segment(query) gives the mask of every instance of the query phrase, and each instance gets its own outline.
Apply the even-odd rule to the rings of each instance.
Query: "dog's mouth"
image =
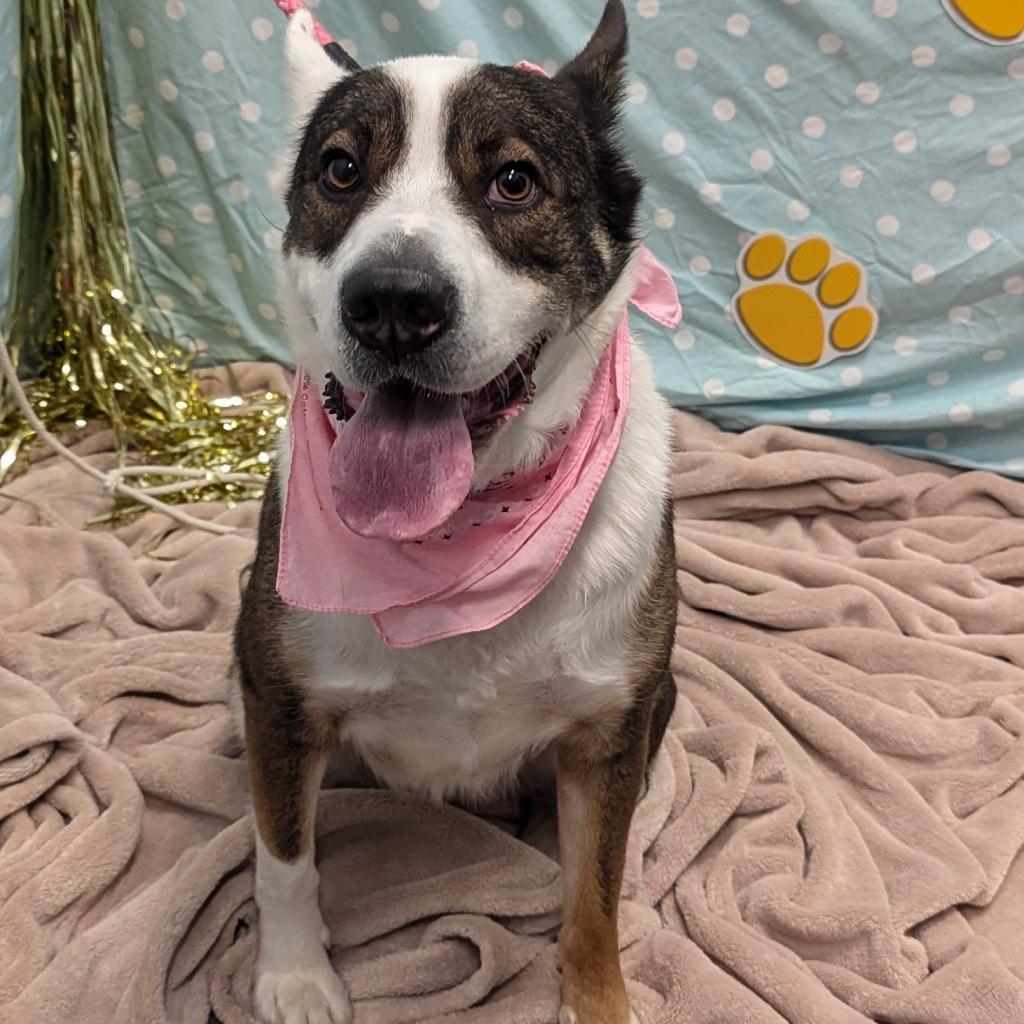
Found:
[[[338,432],[330,454],[329,475],[336,511],[344,523],[360,536],[406,541],[420,539],[443,524],[468,496],[474,472],[473,448],[497,427],[518,415],[534,396],[533,374],[545,338],[539,336],[529,349],[480,389],[462,394],[431,393],[399,377],[363,393],[343,388],[333,374],[328,374],[323,398],[326,411],[347,426]]]

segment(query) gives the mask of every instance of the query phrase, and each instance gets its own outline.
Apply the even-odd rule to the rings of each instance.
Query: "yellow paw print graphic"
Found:
[[[867,280],[864,268],[816,235],[793,240],[776,233],[762,233],[752,238],[741,252],[737,264],[741,285],[731,304],[735,320],[750,343],[779,359],[801,367],[814,367],[862,350],[874,336],[878,318],[867,303]]]
[[[945,9],[961,28],[977,38],[994,45],[1006,45],[1024,40],[1024,0],[942,0]]]

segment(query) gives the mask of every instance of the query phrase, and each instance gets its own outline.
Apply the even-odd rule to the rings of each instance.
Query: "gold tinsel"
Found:
[[[23,194],[21,201],[14,306],[10,332],[12,354],[30,399],[48,429],[68,435],[96,418],[111,424],[122,462],[129,449],[137,462],[202,470],[202,475],[188,481],[172,475],[138,476],[131,481],[170,502],[214,498],[232,502],[261,494],[278,431],[285,421],[286,398],[272,392],[210,400],[201,393],[189,354],[174,342],[168,325],[148,301],[132,257],[110,125],[110,114],[96,0],[21,0]],[[34,436],[0,381],[0,481],[23,466],[25,448]]]

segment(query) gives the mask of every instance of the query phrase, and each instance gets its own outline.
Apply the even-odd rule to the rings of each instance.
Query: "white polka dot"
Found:
[[[852,189],[859,187],[863,180],[863,170],[854,166],[850,165],[844,167],[840,170],[839,177],[841,183],[844,187]]]
[[[1001,430],[1004,425],[1003,421],[997,418],[987,418],[987,419],[980,421],[982,426],[986,429],[991,430]]]
[[[213,151],[216,145],[214,138],[210,133],[203,131],[197,131],[194,135],[195,144],[201,152],[209,152]]]
[[[398,18],[391,12],[383,12],[380,18],[381,24],[386,31],[393,33],[399,31],[400,26]]]
[[[261,317],[268,321],[272,321],[276,319],[277,315],[277,310],[271,303],[258,303],[257,309]]]
[[[264,247],[271,250],[280,250],[283,233],[279,228],[272,228],[265,231],[262,236]]]
[[[213,50],[209,50],[202,56],[201,61],[202,66],[209,72],[216,73],[223,71],[225,64],[224,57],[220,52]]]
[[[648,88],[642,81],[634,81],[626,88],[626,94],[629,101],[635,104],[640,104],[646,101],[648,94]]]
[[[130,199],[136,199],[140,197],[142,193],[141,185],[135,179],[127,179],[122,184],[122,191],[125,196]]]
[[[946,371],[933,371],[927,375],[926,379],[929,385],[935,387],[941,387],[948,383],[950,379],[950,374]]]
[[[695,337],[692,331],[688,328],[682,328],[673,335],[673,342],[678,351],[686,351],[692,348],[695,342]]]
[[[946,436],[940,432],[932,432],[927,435],[925,442],[928,448],[934,450],[942,450],[946,448],[948,443]]]
[[[855,387],[861,384],[863,380],[863,373],[858,367],[847,367],[842,370],[840,374],[840,379],[842,384],[847,387]]]
[[[726,389],[723,380],[716,378],[710,378],[704,382],[703,389],[704,394],[709,397],[719,397],[723,395]]]
[[[164,79],[159,83],[158,90],[162,98],[170,102],[174,101],[178,98],[179,92],[178,87],[170,80]]]
[[[1004,166],[1010,161],[1011,155],[1011,151],[1009,147],[1003,144],[997,144],[990,147],[986,155],[986,160],[989,165],[996,167],[1000,167]]]
[[[15,53],[10,59],[9,65],[12,76],[18,78],[21,73],[21,63],[19,54]]]
[[[709,259],[705,256],[695,256],[690,261],[689,266],[692,273],[696,276],[704,276],[711,270],[711,264]]]
[[[805,119],[802,126],[803,132],[807,137],[816,139],[822,137],[826,131],[826,122],[820,117],[816,116],[812,116]]]
[[[948,314],[949,322],[954,325],[963,326],[971,322],[972,316],[972,309],[968,306],[956,306],[951,308]]]
[[[321,4],[321,0],[305,0],[305,6],[306,6],[312,9],[318,8]]]
[[[873,9],[875,14],[882,18],[890,18],[894,16],[898,8],[897,0],[874,0]]]
[[[766,149],[757,149],[752,153],[750,162],[753,169],[762,172],[770,171],[774,165],[774,158],[771,152]]]
[[[698,65],[698,55],[692,48],[679,48],[675,54],[675,62],[680,69],[687,70],[692,70]]]
[[[637,12],[639,16],[646,18],[653,18],[658,15],[660,8],[659,0],[637,0]]]
[[[960,424],[970,422],[973,417],[973,411],[968,405],[961,403],[957,403],[948,411],[949,418],[952,422]]]
[[[145,36],[141,29],[133,26],[129,28],[127,34],[129,42],[134,48],[139,49],[143,48],[145,44]]]
[[[670,229],[674,226],[676,218],[672,210],[665,208],[660,208],[655,211],[654,220],[656,227],[663,229]]]
[[[778,89],[787,85],[789,80],[789,76],[786,68],[780,65],[771,65],[764,71],[764,79],[767,84],[772,87]]]
[[[986,362],[997,362],[1002,360],[1006,354],[1005,350],[997,348],[993,348],[985,351],[982,355],[982,360]]]
[[[354,58],[358,60],[359,53],[358,46],[354,40],[348,38],[344,38],[337,41],[344,51]]]
[[[891,401],[891,394],[883,392],[879,392],[872,395],[869,400],[869,404],[873,407],[882,407],[888,405]]]
[[[237,254],[231,253],[229,256],[229,262],[236,273],[241,273],[243,269],[243,262]]]
[[[1012,471],[1019,471],[1024,470],[1024,458],[1017,457],[1019,458],[1012,458],[1006,461],[1006,468]]]
[[[662,147],[665,152],[671,155],[677,155],[682,153],[686,147],[685,137],[680,132],[669,132],[664,135],[662,141]]]
[[[6,218],[10,216],[13,210],[13,200],[11,195],[7,194],[2,194],[0,197],[0,217]]]
[[[915,151],[919,142],[916,135],[912,130],[903,130],[896,134],[893,139],[893,145],[896,151],[901,154],[906,155]]]
[[[975,228],[968,233],[967,240],[969,247],[976,252],[982,252],[992,245],[993,239],[990,233],[986,230],[982,228]]]
[[[736,111],[735,103],[731,99],[725,98],[720,98],[713,103],[712,111],[715,118],[721,121],[730,121],[735,117]]]
[[[201,224],[210,224],[213,220],[213,210],[208,204],[202,203],[192,206],[192,214],[194,219]]]
[[[843,45],[841,38],[833,33],[824,33],[819,37],[818,42],[819,49],[824,53],[828,55],[832,55],[839,52]]]
[[[547,59],[542,61],[540,65],[545,72],[551,77],[553,77],[557,74],[559,65],[553,60]]]
[[[1012,275],[1004,280],[1003,287],[1007,294],[1014,295],[1024,295],[1024,276],[1018,275]]]
[[[1007,72],[1013,79],[1024,79],[1024,57],[1019,57],[1010,61],[1007,68]]]
[[[175,236],[169,229],[161,228],[156,232],[157,238],[161,245],[170,246],[174,244],[175,240]]]
[[[126,123],[133,127],[139,127],[143,122],[145,118],[144,112],[140,106],[136,104],[130,104],[125,107],[124,114],[124,119]]]
[[[789,218],[795,221],[802,221],[808,219],[810,215],[810,208],[806,203],[798,199],[792,199],[787,205],[787,214]]]
[[[176,163],[173,158],[168,155],[160,155],[157,159],[157,166],[162,175],[167,176],[174,174],[177,168]]]
[[[906,357],[911,357],[916,351],[918,346],[918,342],[916,338],[909,336],[899,336],[894,343],[894,349],[899,356]]]
[[[918,68],[927,68],[933,65],[936,59],[936,51],[930,46],[922,45],[915,48],[912,52],[911,59],[914,66]]]
[[[244,181],[236,180],[231,183],[228,188],[228,193],[229,197],[232,201],[241,202],[247,200],[250,195],[250,188]]]
[[[911,272],[911,277],[914,283],[920,285],[927,285],[933,282],[936,274],[935,268],[931,264],[925,263],[918,263],[913,268]]]
[[[939,179],[933,183],[930,189],[930,194],[934,200],[945,203],[951,201],[955,195],[955,187],[950,181],[943,179]]]
[[[236,339],[242,337],[242,331],[236,324],[226,323],[224,325],[224,331],[228,336]]]
[[[1024,377],[1016,379],[1009,384],[1007,388],[1009,394],[1015,397],[1019,397],[1024,396]]]
[[[808,417],[809,422],[815,425],[824,425],[830,422],[832,417],[831,411],[823,408],[809,410]]]
[[[713,205],[719,203],[722,197],[722,193],[721,184],[706,182],[699,188],[699,196],[706,204]]]
[[[154,297],[155,304],[164,312],[171,312],[174,308],[174,301],[168,296],[163,294],[159,294]]]
[[[885,237],[894,237],[899,231],[901,226],[899,221],[895,216],[889,215],[883,215],[877,219],[875,224],[876,230],[879,234]]]
[[[271,38],[275,32],[272,24],[267,18],[255,18],[251,24],[251,31],[255,38],[260,41],[265,41]]]
[[[440,6],[442,0],[419,0],[420,6],[425,10],[432,11],[437,10]]]
[[[262,109],[259,103],[251,101],[244,101],[239,105],[240,115],[242,119],[248,123],[256,123],[261,119],[262,113]]]
[[[503,12],[503,22],[510,28],[517,29],[522,27],[524,23],[524,18],[522,13],[517,7],[509,6]]]
[[[875,82],[863,82],[858,84],[855,90],[855,96],[861,102],[867,105],[872,105],[879,99],[880,93],[880,88]]]
[[[736,37],[742,37],[746,35],[750,28],[750,21],[748,17],[742,14],[733,14],[726,20],[726,28],[728,33]]]
[[[950,101],[949,106],[950,113],[958,117],[964,117],[969,115],[974,109],[974,102],[973,98],[965,94],[959,94]]]
[[[456,47],[456,51],[459,56],[464,58],[475,59],[479,58],[479,46],[474,40],[466,39],[460,41]]]
[[[165,13],[167,18],[174,21],[180,21],[186,16],[186,10],[184,0],[166,0],[165,9]]]

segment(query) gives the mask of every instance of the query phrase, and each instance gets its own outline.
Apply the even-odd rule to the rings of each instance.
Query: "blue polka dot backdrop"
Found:
[[[627,0],[632,45],[622,137],[648,182],[641,218],[649,246],[675,275],[686,317],[671,333],[636,317],[633,329],[654,358],[659,384],[669,400],[731,429],[770,422],[831,431],[930,458],[1024,476],[1024,43],[997,0],[986,23],[983,0],[728,0]],[[281,53],[285,19],[270,0],[157,0],[143,5],[104,0],[101,6],[120,169],[139,267],[156,305],[214,361],[273,358],[287,363],[273,288],[284,214],[267,178],[286,132]],[[474,0],[322,0],[309,4],[331,34],[363,63],[419,52],[446,52],[506,63],[528,58],[552,71],[579,49],[598,20],[603,1],[479,3]],[[0,12],[0,128],[7,153],[15,140],[12,57],[17,51],[16,16],[6,4]],[[0,274],[8,278],[17,171],[0,162]]]

